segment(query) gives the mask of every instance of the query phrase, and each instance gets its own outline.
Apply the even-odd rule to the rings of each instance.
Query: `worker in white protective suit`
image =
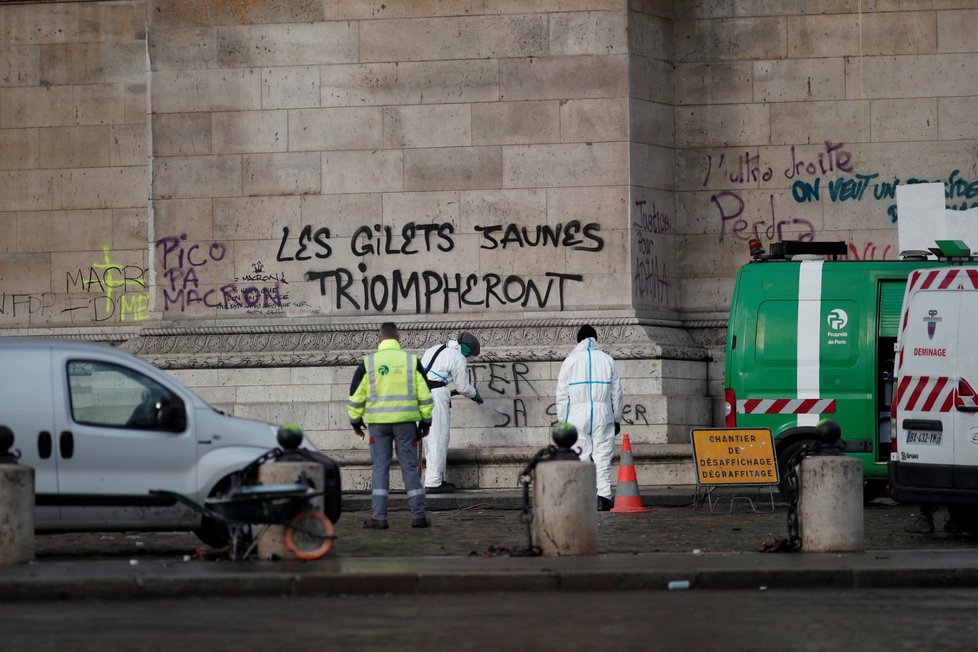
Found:
[[[445,481],[447,454],[450,438],[451,397],[456,394],[462,395],[481,405],[483,400],[477,389],[469,382],[467,370],[467,358],[478,355],[481,349],[479,340],[469,332],[463,331],[457,339],[450,339],[445,344],[435,345],[426,350],[422,357],[422,363],[434,403],[431,428],[428,436],[423,439],[423,449],[426,462],[424,483],[426,493],[453,493],[456,488],[453,483]]]
[[[594,461],[597,484],[597,510],[606,512],[612,508],[611,469],[615,438],[620,431],[620,423],[623,412],[623,389],[618,369],[614,359],[600,348],[595,329],[589,325],[583,325],[577,333],[578,344],[563,362],[559,371],[556,392],[556,417],[577,427],[579,456],[582,461]]]

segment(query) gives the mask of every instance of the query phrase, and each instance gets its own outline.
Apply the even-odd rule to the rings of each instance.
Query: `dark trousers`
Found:
[[[392,463],[393,450],[395,446],[404,484],[407,491],[408,505],[413,518],[422,518],[426,516],[426,503],[424,489],[419,475],[418,458],[417,425],[413,422],[394,424],[368,424],[372,469],[372,518],[386,521],[390,489],[390,467]]]

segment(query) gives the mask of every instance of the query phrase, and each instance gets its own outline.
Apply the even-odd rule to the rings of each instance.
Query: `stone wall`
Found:
[[[553,316],[563,312],[600,311],[601,316],[630,316],[628,245],[629,159],[628,60],[624,12],[608,2],[591,3],[600,11],[524,11],[517,5],[453,4],[448,16],[411,10],[417,3],[277,3],[277,12],[237,14],[230,3],[212,2],[208,14],[195,3],[151,2],[149,33],[153,121],[152,202],[155,214],[157,286],[153,305],[163,321],[279,317],[345,322],[390,314],[403,320]]]
[[[147,236],[150,231],[148,195],[148,138],[146,73],[145,4],[141,2],[0,5],[0,328],[87,327],[117,327],[137,323],[149,317],[149,268]]]
[[[484,339],[483,353],[472,366],[487,405],[458,404],[454,453],[463,485],[503,483],[486,468],[510,468],[525,451],[547,444],[556,371],[581,323],[593,322],[625,374],[630,432],[650,476],[676,481],[675,454],[688,448],[688,428],[719,423],[725,321],[735,272],[747,259],[747,239],[817,238],[847,241],[851,258],[895,258],[895,186],[915,180],[945,180],[949,207],[978,203],[976,45],[978,13],[974,0],[772,2],[768,0],[456,0],[435,3],[358,0],[149,0],[139,2],[0,2],[0,331],[8,336],[53,335],[116,342],[175,374],[216,405],[236,414],[303,424],[316,444],[362,466],[363,449],[348,433],[343,405],[353,364],[373,343],[378,322],[392,318],[404,328],[406,347],[418,351],[468,328]]]
[[[978,119],[978,81],[971,72],[978,63],[978,8],[973,0],[842,2],[821,0],[813,2],[762,2],[676,3],[675,42],[676,80],[677,212],[683,216],[683,307],[688,315],[722,313],[728,308],[734,272],[747,258],[747,241],[756,236],[765,244],[782,239],[810,238],[848,242],[850,259],[893,259],[897,257],[895,186],[921,180],[946,182],[948,208],[970,208],[978,204]]]

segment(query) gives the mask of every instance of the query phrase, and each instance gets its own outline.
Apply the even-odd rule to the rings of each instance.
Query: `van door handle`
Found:
[[[72,457],[74,448],[73,434],[69,431],[62,431],[60,435],[59,444],[61,455],[63,458],[67,459]]]
[[[966,412],[973,413],[978,412],[978,406],[974,406],[968,405],[970,406],[960,406],[956,409],[961,412]]]
[[[52,451],[53,439],[50,432],[46,431],[41,431],[38,436],[37,444],[39,457],[42,459],[46,459],[50,458]]]

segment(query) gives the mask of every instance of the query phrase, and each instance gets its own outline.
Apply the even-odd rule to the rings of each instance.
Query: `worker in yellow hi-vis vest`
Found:
[[[395,444],[412,518],[412,527],[422,528],[431,526],[426,514],[425,492],[419,475],[417,447],[421,438],[427,435],[431,425],[433,402],[418,357],[401,349],[398,329],[393,322],[381,324],[377,351],[366,356],[354,374],[348,404],[348,414],[355,434],[364,438],[364,423],[368,427],[372,469],[372,515],[363,525],[369,529],[385,529],[389,528],[387,516],[390,484],[389,471]]]

